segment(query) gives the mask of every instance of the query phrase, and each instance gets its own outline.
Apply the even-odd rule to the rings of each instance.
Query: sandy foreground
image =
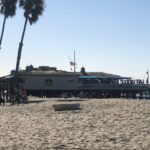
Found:
[[[0,149],[13,150],[31,150],[57,150],[61,149],[66,150],[134,150],[150,150],[150,101],[142,100],[135,100],[113,99],[92,99],[80,101],[65,101],[56,99],[44,99],[29,97],[29,99],[32,103],[16,106],[9,106],[9,105],[0,107]],[[54,111],[52,106],[53,104],[68,103],[76,103],[79,102],[81,105],[82,110],[70,111]],[[33,102],[38,101],[40,102]]]

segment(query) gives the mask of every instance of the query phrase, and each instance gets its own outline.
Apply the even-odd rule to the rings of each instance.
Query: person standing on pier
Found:
[[[149,84],[149,72],[147,70],[146,74],[147,74],[146,84]]]

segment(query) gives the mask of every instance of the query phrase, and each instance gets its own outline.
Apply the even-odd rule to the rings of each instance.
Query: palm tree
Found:
[[[20,43],[19,44],[18,53],[16,65],[16,77],[18,74],[19,68],[21,56],[22,49],[24,36],[25,34],[27,24],[28,20],[31,26],[32,24],[37,22],[39,18],[40,14],[41,16],[43,12],[45,7],[45,3],[44,0],[20,0],[19,3],[19,7],[20,7],[24,10],[24,14],[25,20],[23,31]]]
[[[1,45],[3,37],[5,27],[6,19],[9,17],[13,17],[16,13],[16,8],[17,0],[0,0],[0,13],[4,15],[4,17],[2,29],[0,40],[0,47],[1,49]]]

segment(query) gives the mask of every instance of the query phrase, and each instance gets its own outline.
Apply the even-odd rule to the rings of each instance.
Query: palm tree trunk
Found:
[[[3,37],[5,27],[6,19],[8,17],[4,16],[3,24],[2,29],[0,41],[0,48],[1,50],[1,45]]]
[[[18,53],[16,65],[16,71],[15,75],[18,76],[19,69],[21,57],[22,50],[23,42],[24,37],[25,33],[28,20],[28,18],[25,19],[24,27],[22,35],[21,40],[19,44]]]

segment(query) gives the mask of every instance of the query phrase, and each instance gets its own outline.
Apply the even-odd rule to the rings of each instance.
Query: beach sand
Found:
[[[0,107],[0,149],[7,150],[31,150],[57,150],[61,149],[66,150],[150,150],[150,101],[146,100],[136,100],[114,99],[85,99],[81,101],[65,101],[62,99],[59,100],[55,98],[44,99],[35,97],[29,97],[30,102],[31,103],[17,106],[9,106],[8,104]],[[77,103],[79,102],[81,106],[81,110],[69,111],[54,111],[52,104],[69,103]]]

